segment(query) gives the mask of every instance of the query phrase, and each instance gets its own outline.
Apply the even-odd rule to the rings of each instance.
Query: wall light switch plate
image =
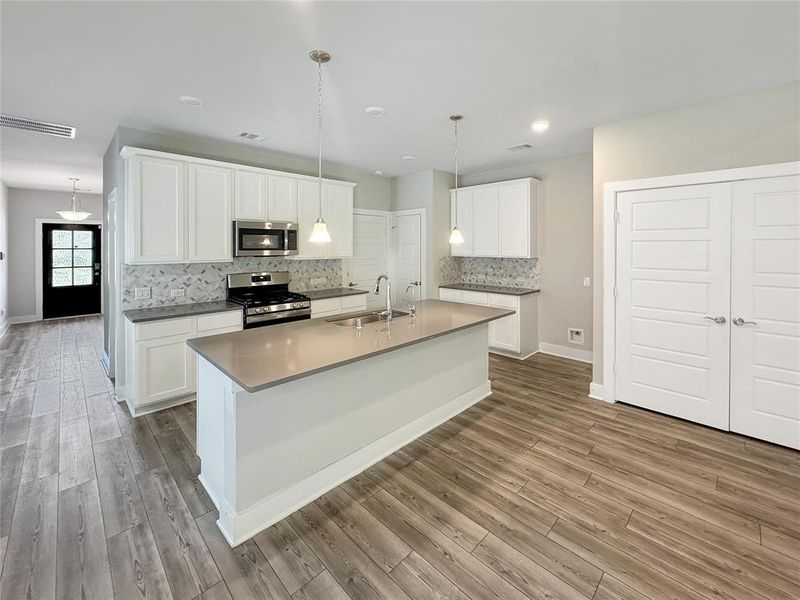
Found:
[[[584,345],[584,330],[576,328],[568,328],[568,341],[573,344],[580,345]]]
[[[140,288],[134,288],[134,296],[136,300],[143,300],[151,298],[151,288],[147,287]]]
[[[184,288],[180,288],[178,289],[171,289],[170,293],[171,297],[175,298],[178,297],[185,297],[185,290]]]
[[[583,282],[583,287],[589,288],[590,286],[591,288],[591,277],[584,277]]]

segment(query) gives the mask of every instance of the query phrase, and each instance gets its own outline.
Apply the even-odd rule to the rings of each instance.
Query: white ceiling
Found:
[[[325,159],[369,171],[381,169],[389,176],[430,168],[452,170],[450,113],[462,112],[462,169],[467,172],[590,151],[592,126],[633,116],[784,83],[800,78],[798,3],[734,2],[588,2],[196,2],[3,2],[0,6],[2,21],[0,99],[3,113],[77,126],[77,139],[69,140],[3,129],[0,159],[3,180],[12,187],[68,189],[67,176],[83,177],[82,187],[100,190],[101,157],[118,125],[229,140],[243,130],[270,137],[258,148],[315,156],[316,66],[306,56],[311,49],[325,48],[334,58],[325,68],[326,126]],[[182,94],[202,97],[208,102],[204,108],[186,108],[176,100]],[[529,122],[542,118],[552,121],[551,129],[540,136],[531,132]],[[384,106],[388,113],[382,118],[366,117],[362,111],[368,105]],[[525,141],[535,149],[515,154],[505,148]],[[417,161],[402,161],[404,154],[417,155]]]

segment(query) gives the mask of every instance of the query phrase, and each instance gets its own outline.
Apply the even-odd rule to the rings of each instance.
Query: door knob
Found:
[[[747,321],[740,317],[737,317],[732,320],[732,322],[734,325],[739,327],[747,325],[757,325],[757,323],[753,321]]]
[[[724,316],[720,316],[714,317],[706,316],[702,319],[710,320],[716,323],[717,324],[725,324],[727,321],[725,317]]]

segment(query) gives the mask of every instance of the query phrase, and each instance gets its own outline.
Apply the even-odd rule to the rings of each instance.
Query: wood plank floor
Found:
[[[590,366],[541,354],[523,362],[491,356],[492,396],[233,550],[217,531],[213,506],[196,477],[200,466],[195,453],[195,411],[191,404],[135,420],[111,398],[112,387],[98,364],[102,335],[100,320],[88,318],[13,326],[0,345],[0,595],[4,600],[57,598],[214,600],[279,598],[340,600],[385,599],[699,599],[800,599],[800,453],[626,406],[605,404],[586,398]]]

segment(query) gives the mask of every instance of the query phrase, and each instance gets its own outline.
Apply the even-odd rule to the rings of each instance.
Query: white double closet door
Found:
[[[616,400],[708,425],[800,449],[800,177],[794,176],[624,192],[617,193],[616,386]]]

